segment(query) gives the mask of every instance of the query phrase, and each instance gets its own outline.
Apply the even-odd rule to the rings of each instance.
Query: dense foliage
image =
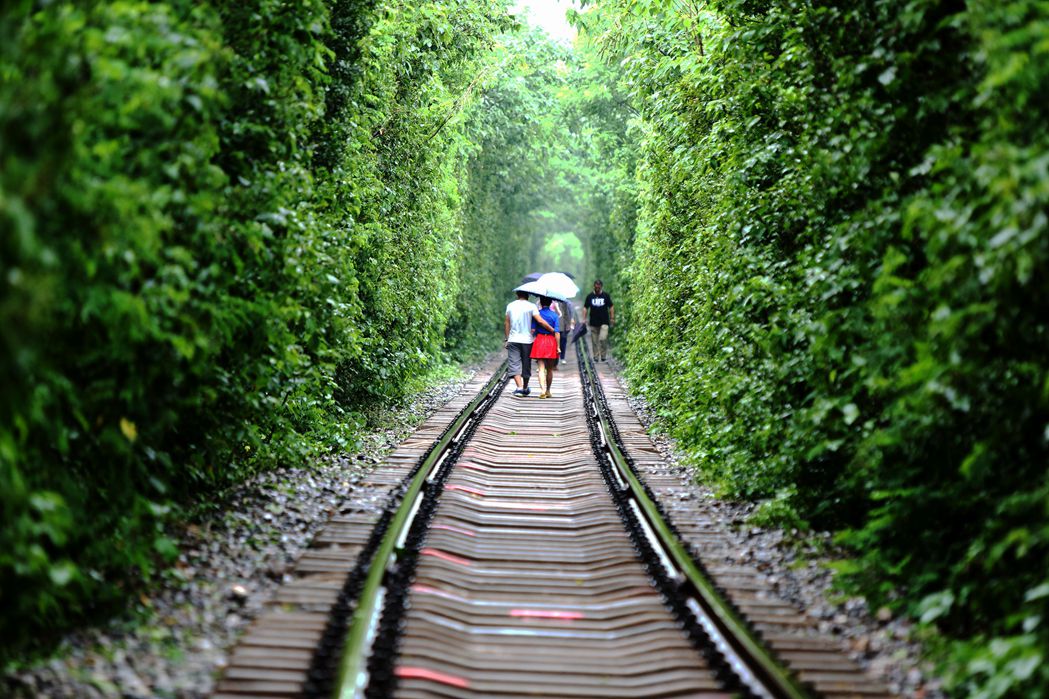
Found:
[[[585,254],[584,274],[580,280],[583,294],[589,293],[593,279],[601,278],[617,305],[615,333],[630,322],[631,307],[616,300],[629,296],[630,280],[626,272],[630,265],[637,222],[637,188],[635,180],[637,161],[636,135],[631,128],[631,118],[636,112],[630,106],[627,97],[614,77],[615,73],[598,58],[584,54],[576,57],[570,83],[561,94],[562,111],[571,153],[569,161],[573,172],[578,173],[574,206]]]
[[[557,173],[550,165],[551,156],[559,149],[558,124],[552,115],[556,107],[554,91],[558,80],[554,64],[567,52],[551,44],[541,32],[535,30],[502,37],[489,72],[479,77],[484,86],[466,129],[471,145],[464,163],[467,202],[464,211],[467,254],[457,272],[464,291],[449,331],[457,343],[473,343],[472,335],[487,333],[485,322],[501,321],[501,312],[516,281],[532,270],[536,261],[535,209],[541,206]]]
[[[1049,13],[1041,0],[802,2],[603,0],[575,15],[583,37],[576,53],[514,23],[503,0],[242,2],[17,0],[0,9],[0,632],[6,640],[0,659],[50,644],[56,632],[116,605],[174,551],[164,532],[173,508],[207,499],[259,469],[351,445],[363,405],[401,395],[433,364],[495,346],[502,304],[520,274],[557,268],[604,279],[629,336],[617,340],[632,374],[703,473],[732,495],[764,500],[764,516],[834,530],[855,553],[843,576],[877,604],[888,603],[944,630],[955,687],[976,696],[1044,695],[1049,682],[1049,431],[1047,328],[1049,141],[1043,85],[1049,82]]]
[[[127,588],[174,552],[162,529],[172,505],[210,496],[256,469],[350,444],[363,403],[396,396],[450,348],[460,354],[495,345],[500,320],[492,305],[450,323],[462,302],[473,303],[459,270],[469,265],[478,278],[505,274],[509,267],[476,252],[493,236],[465,223],[469,160],[479,156],[467,133],[478,75],[490,75],[497,37],[513,25],[500,0],[374,3],[366,0],[205,2],[20,2],[0,9],[0,520],[0,655],[48,644],[57,630],[127,599]]]
[[[867,0],[860,3],[728,0],[693,3],[607,0],[579,15],[594,51],[623,71],[616,81],[636,110],[638,221],[629,274],[633,317],[628,359],[633,375],[704,472],[736,496],[771,499],[765,511],[840,530],[857,557],[845,573],[875,601],[895,604],[959,638],[950,656],[956,688],[978,696],[1044,696],[1049,684],[1049,471],[1049,361],[1046,357],[1049,265],[1049,134],[1043,86],[1049,82],[1049,11],[1035,0],[959,3],[910,0]]]

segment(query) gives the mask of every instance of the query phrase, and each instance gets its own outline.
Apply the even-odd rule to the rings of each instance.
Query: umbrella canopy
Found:
[[[530,294],[540,296],[546,296],[558,301],[567,301],[567,298],[556,290],[549,287],[537,281],[531,281],[516,287],[513,291],[523,291]]]
[[[521,279],[522,283],[532,281],[536,281],[546,273],[534,272],[526,275]],[[570,279],[574,281],[575,277],[572,273],[566,272],[560,272],[557,274],[562,274],[566,276]]]
[[[573,344],[577,342],[581,336],[587,333],[587,328],[585,323],[578,323],[575,327],[571,332],[570,336],[570,340]]]
[[[571,279],[563,273],[557,272],[543,274],[535,282],[567,298],[571,298],[575,296],[579,293],[579,289]]]

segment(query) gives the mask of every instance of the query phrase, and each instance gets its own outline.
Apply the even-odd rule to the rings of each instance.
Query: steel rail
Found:
[[[768,699],[813,699],[815,695],[797,680],[794,675],[767,650],[762,642],[701,569],[685,546],[675,534],[635,471],[617,439],[613,421],[586,343],[577,343],[577,349],[586,380],[591,385],[592,411],[600,431],[600,442],[611,464],[617,481],[626,485],[621,494],[627,497],[640,525],[642,535],[648,540],[669,578],[678,583],[678,589],[688,598],[685,603],[715,648],[719,651],[742,685],[754,695]]]
[[[482,404],[490,398],[503,381],[506,365],[505,361],[456,419],[444,432],[414,475],[371,560],[347,634],[334,689],[334,696],[340,699],[358,699],[363,696],[369,680],[367,666],[383,606],[386,576],[395,564],[404,544],[405,535],[411,525],[426,483],[443,463],[448,453]]]

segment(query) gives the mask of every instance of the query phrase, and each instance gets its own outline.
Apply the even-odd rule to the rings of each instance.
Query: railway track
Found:
[[[625,414],[622,392],[580,352],[576,365],[558,373],[551,400],[513,398],[501,367],[486,381],[474,381],[473,393],[448,406],[391,457],[374,485],[391,487],[382,500],[351,503],[324,530],[297,569],[297,575],[236,649],[215,697],[275,696],[342,697],[716,697],[737,695],[774,698],[885,696],[884,689],[865,676],[834,644],[813,637],[793,608],[761,594],[759,581],[739,570],[705,569],[696,561],[697,541],[711,543],[700,526],[679,533],[669,517],[689,521],[685,512],[665,513],[657,498],[669,486],[640,425]]]

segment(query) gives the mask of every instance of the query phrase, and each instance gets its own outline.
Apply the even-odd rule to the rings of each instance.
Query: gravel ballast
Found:
[[[432,413],[456,396],[482,364],[465,367],[458,377],[440,382],[373,417],[375,427],[362,435],[356,452],[324,459],[309,467],[283,467],[262,474],[238,488],[221,511],[211,513],[171,534],[180,541],[177,565],[155,587],[136,602],[135,613],[104,625],[70,634],[54,657],[32,668],[7,675],[0,686],[0,695],[21,698],[87,699],[160,697],[167,699],[194,699],[208,696],[233,644],[273,595],[316,533],[353,491],[361,478]]]
[[[31,669],[4,677],[0,696],[64,698],[153,697],[187,699],[207,696],[213,689],[217,673],[225,667],[229,650],[273,595],[313,537],[350,494],[361,495],[357,486],[361,478],[435,410],[453,398],[478,369],[476,364],[455,380],[443,381],[385,412],[375,422],[382,426],[363,434],[358,451],[321,461],[310,468],[282,468],[262,474],[238,489],[221,512],[212,513],[178,532],[180,555],[177,565],[153,591],[136,602],[139,614],[69,635],[55,657]],[[900,696],[933,699],[944,695],[923,661],[909,621],[892,617],[887,610],[870,610],[861,598],[842,599],[832,586],[831,564],[841,557],[826,534],[810,534],[803,542],[786,531],[748,525],[754,505],[719,500],[710,489],[694,482],[692,471],[684,465],[676,444],[664,435],[654,433],[653,440],[665,459],[679,470],[683,488],[732,540],[740,563],[760,570],[776,594],[813,618],[822,632],[840,638],[851,656]],[[629,401],[646,428],[652,427],[653,413],[642,397],[633,396]]]
[[[782,529],[758,527],[748,523],[756,504],[719,499],[709,487],[695,481],[695,471],[685,465],[680,448],[672,438],[652,428],[655,422],[654,412],[643,397],[631,392],[621,366],[613,360],[608,363],[628,392],[630,404],[663,457],[679,474],[682,486],[680,497],[692,501],[700,514],[719,524],[722,534],[730,539],[737,563],[759,570],[773,593],[812,619],[822,635],[840,639],[849,656],[872,675],[883,680],[892,694],[917,699],[940,699],[945,696],[939,680],[933,676],[930,664],[924,661],[922,646],[914,637],[914,627],[907,619],[895,618],[888,609],[871,610],[861,597],[844,598],[833,586],[833,564],[847,555],[835,546],[829,532],[809,532],[803,536]]]

